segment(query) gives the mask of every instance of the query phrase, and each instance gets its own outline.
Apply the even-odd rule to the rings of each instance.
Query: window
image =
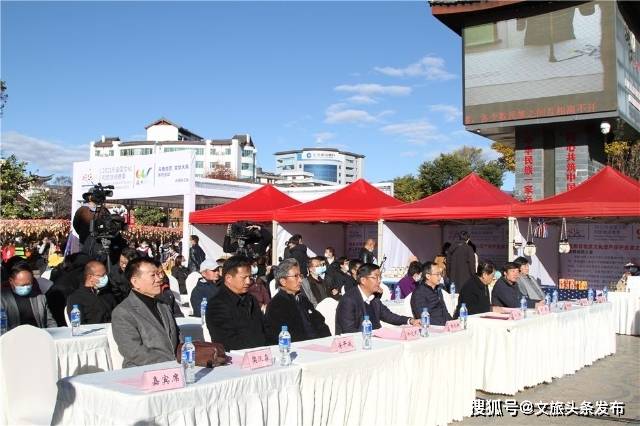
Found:
[[[250,170],[251,168],[251,164],[247,163],[242,163],[241,168],[243,170]]]
[[[305,164],[304,167],[304,171],[313,173],[313,174],[316,179],[334,182],[338,182],[337,175],[337,165],[317,164]]]
[[[130,148],[128,149],[121,149],[120,151],[120,155],[123,156],[146,155],[150,155],[153,154],[153,148]]]
[[[227,168],[230,168],[231,167],[231,163],[229,162],[225,162],[225,165],[223,165]]]
[[[204,164],[203,161],[196,161],[195,163],[195,167],[196,169],[200,169],[204,168]]]
[[[224,153],[224,155],[231,155],[231,148],[225,148]]]
[[[197,148],[196,150],[195,148],[196,155],[200,155],[200,156],[204,155],[204,148]]]
[[[210,152],[211,155],[218,155],[218,153],[216,149],[214,148],[215,149],[211,149]]]
[[[210,162],[209,164],[209,168],[211,169],[215,168],[215,164],[214,162]]]
[[[251,150],[243,150],[242,152],[242,156],[245,157],[252,157],[253,153],[253,151]]]

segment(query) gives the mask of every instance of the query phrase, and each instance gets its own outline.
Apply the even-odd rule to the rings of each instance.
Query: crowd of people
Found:
[[[169,274],[177,280],[180,294],[187,294],[186,280],[196,271],[199,279],[190,293],[190,303],[194,316],[205,315],[204,321],[215,342],[223,343],[225,350],[236,350],[276,343],[282,326],[287,324],[293,342],[330,336],[327,320],[315,307],[326,298],[337,300],[335,334],[360,331],[364,315],[368,315],[374,329],[381,328],[381,322],[397,325],[419,325],[421,312],[427,307],[433,325],[441,325],[458,316],[462,303],[466,305],[469,315],[519,307],[523,296],[531,308],[544,302],[544,293],[535,279],[529,275],[529,262],[524,256],[507,263],[500,270],[491,262],[478,259],[467,233],[462,232],[458,241],[445,247],[442,253],[423,263],[414,258],[408,266],[407,273],[398,283],[402,298],[410,298],[412,316],[396,315],[382,301],[382,271],[375,256],[375,240],[366,240],[358,258],[337,257],[334,247],[326,247],[322,256],[309,257],[301,235],[293,235],[287,243],[285,253],[278,265],[269,265],[265,256],[250,258],[240,253],[227,258],[210,259],[196,236],[192,236],[188,260],[180,255],[174,256],[170,265],[161,263],[145,244],[123,249],[114,265],[104,264],[82,252],[67,256],[50,274],[54,285],[43,295],[30,266],[21,255],[15,253],[3,263],[3,286],[2,305],[7,315],[9,329],[25,323],[38,327],[65,326],[72,306],[79,305],[82,324],[112,323],[113,336],[124,359],[124,367],[143,365],[175,359],[179,336],[175,318],[184,315],[169,284]],[[459,290],[459,299],[453,315],[449,314],[444,298],[454,282]],[[201,309],[202,301],[207,301],[206,309]]]

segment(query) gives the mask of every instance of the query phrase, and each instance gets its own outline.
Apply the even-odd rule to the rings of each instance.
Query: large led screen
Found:
[[[465,28],[463,32],[464,54],[464,94],[465,124],[472,124],[532,119],[616,110],[616,72],[614,38],[614,2],[603,1],[586,3],[532,16],[499,21]]]

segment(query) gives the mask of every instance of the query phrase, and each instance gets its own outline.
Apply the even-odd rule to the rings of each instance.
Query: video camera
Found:
[[[229,226],[223,247],[225,252],[244,255],[252,258],[258,256],[266,254],[267,247],[270,245],[272,236],[270,232],[265,228],[259,225],[246,221],[237,221]]]
[[[82,194],[82,197],[85,202],[89,202],[91,201],[99,205],[101,205],[105,203],[107,197],[113,197],[113,192],[114,186],[112,185],[103,186],[100,182],[91,188],[86,193]]]
[[[231,223],[231,227],[229,236],[233,239],[240,240],[244,240],[245,244],[249,244],[260,241],[261,236],[260,227],[252,224],[246,221],[239,221],[232,224]]]

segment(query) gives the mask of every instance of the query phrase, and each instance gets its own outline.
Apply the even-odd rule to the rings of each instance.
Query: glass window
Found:
[[[215,168],[215,164],[214,162],[210,162],[209,164],[209,168],[211,169]]]
[[[251,164],[247,163],[242,163],[242,170],[250,170],[251,168]]]
[[[251,150],[243,150],[242,152],[242,156],[245,157],[251,157],[253,155],[253,151]]]
[[[304,171],[313,173],[314,177],[317,179],[334,182],[338,181],[337,165],[317,164],[304,164]]]
[[[196,155],[200,155],[200,156],[204,155],[204,148],[198,148],[194,151],[196,151]]]
[[[226,155],[231,155],[231,148],[225,148],[224,153]]]
[[[200,169],[204,168],[204,164],[203,161],[196,161],[195,164],[195,168],[200,168]]]
[[[210,152],[211,155],[218,155],[218,153],[215,148],[213,149],[211,149]]]
[[[231,163],[229,162],[225,162],[225,166],[226,168],[230,168],[231,167]]]

